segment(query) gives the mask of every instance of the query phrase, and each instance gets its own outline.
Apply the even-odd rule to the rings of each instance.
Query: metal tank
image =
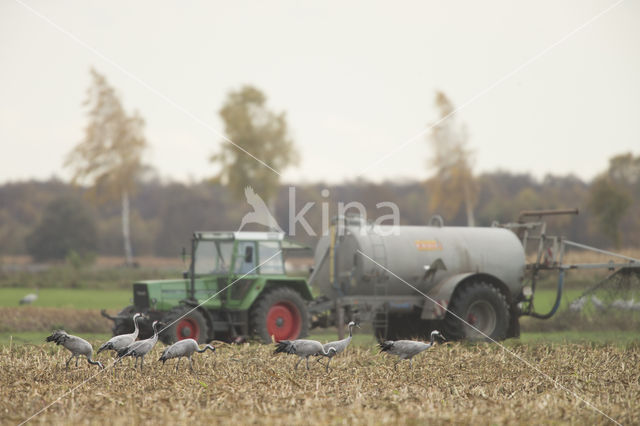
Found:
[[[463,273],[486,274],[496,278],[506,286],[513,295],[520,292],[525,264],[525,253],[521,242],[512,231],[501,228],[477,227],[402,226],[393,228],[386,226],[372,226],[358,220],[351,219],[337,228],[333,256],[330,249],[332,236],[322,237],[318,243],[315,254],[314,264],[318,266],[312,285],[328,296],[338,297],[360,295],[416,295],[418,291],[428,293],[431,288],[449,277]],[[336,276],[332,276],[332,262]]]

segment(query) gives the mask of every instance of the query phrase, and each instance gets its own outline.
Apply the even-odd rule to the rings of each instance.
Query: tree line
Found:
[[[198,229],[236,230],[244,214],[250,211],[244,196],[246,190],[262,197],[280,225],[288,232],[289,217],[311,201],[316,204],[304,218],[316,231],[323,228],[322,217],[337,213],[336,204],[357,201],[366,206],[368,219],[381,214],[375,208],[379,202],[394,202],[400,210],[402,224],[419,225],[427,223],[432,215],[439,214],[450,224],[474,226],[515,220],[520,210],[529,209],[578,207],[583,213],[579,218],[554,219],[564,235],[590,244],[619,247],[640,245],[640,220],[637,214],[640,201],[640,158],[628,153],[611,158],[609,168],[589,183],[571,176],[547,176],[540,182],[525,174],[498,172],[475,175],[473,171],[474,151],[468,148],[468,134],[465,124],[459,121],[454,104],[443,92],[436,92],[434,100],[439,116],[427,129],[425,138],[433,153],[425,164],[434,174],[425,182],[384,183],[376,184],[362,180],[328,187],[321,183],[296,186],[296,206],[290,207],[289,186],[280,182],[282,170],[297,163],[299,155],[289,132],[285,113],[270,110],[265,94],[249,84],[230,91],[219,112],[226,129],[220,150],[211,156],[211,162],[219,166],[219,172],[209,180],[194,184],[166,183],[154,178],[154,170],[143,161],[147,143],[144,134],[144,121],[139,113],[126,111],[117,92],[100,73],[91,69],[92,83],[88,89],[85,103],[88,118],[83,139],[68,153],[64,166],[72,172],[71,182],[67,183],[54,179],[44,182],[5,183],[0,189],[0,254],[30,254],[37,260],[65,258],[70,253],[124,254],[126,264],[131,265],[135,255],[174,256],[188,243],[191,232]],[[298,233],[300,241],[313,246],[314,237]],[[323,195],[323,189],[329,189],[330,196]]]
[[[627,209],[617,210],[620,206],[611,202],[612,196],[600,187],[605,184],[614,186],[615,173],[607,172],[588,183],[571,176],[548,176],[539,181],[526,174],[496,172],[477,175],[474,211],[476,226],[489,226],[495,221],[503,222],[515,221],[520,210],[574,207],[580,208],[580,216],[553,218],[551,232],[560,233],[571,239],[600,247],[640,247],[639,190],[637,182],[633,192],[621,185],[616,186]],[[10,183],[0,185],[0,255],[31,254],[38,259],[65,258],[71,249],[80,253],[123,256],[120,210],[117,205],[95,205],[86,195],[91,191],[56,179]],[[137,182],[137,190],[131,197],[131,239],[134,256],[179,256],[182,247],[189,247],[190,234],[196,230],[237,230],[243,215],[252,210],[248,204],[236,200],[227,186],[207,181],[189,184],[151,180]],[[434,214],[442,215],[447,225],[466,226],[468,210],[462,205],[456,213],[447,213],[432,205],[431,187],[435,182],[374,183],[363,180],[336,185],[314,184],[296,185],[295,211],[299,212],[308,201],[316,203],[304,216],[314,230],[322,230],[322,202],[328,207],[330,214],[336,214],[338,202],[358,201],[366,207],[369,220],[388,212],[379,212],[375,205],[386,200],[398,204],[402,225],[426,225]],[[273,205],[274,218],[289,234],[289,185],[278,186]],[[316,240],[297,228],[296,241],[314,246]],[[614,214],[613,221],[618,220],[615,231],[606,219],[606,214]],[[322,189],[329,189],[329,197],[322,196]]]

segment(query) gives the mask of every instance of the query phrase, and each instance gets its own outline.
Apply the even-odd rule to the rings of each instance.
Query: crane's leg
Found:
[[[329,365],[332,358],[329,358],[326,365],[326,371],[328,374],[329,370]]]
[[[76,355],[75,363],[75,367],[79,367],[78,366],[79,355]]]
[[[143,367],[144,355],[140,358],[140,369],[141,373],[143,371]]]
[[[181,361],[181,357],[179,357],[177,362],[176,365],[176,372],[178,371],[179,365]]]
[[[69,364],[73,358],[74,357],[73,353],[70,358],[66,361],[65,367],[68,371]]]
[[[309,370],[309,356],[306,356],[306,369]]]
[[[410,359],[410,367],[412,370],[412,359]]]
[[[294,369],[295,370],[297,370],[298,366],[302,359],[300,356],[299,359],[296,363]]]
[[[397,366],[400,361],[401,360],[396,360],[394,364],[394,370],[397,371]]]
[[[191,356],[188,357],[190,365],[190,369],[193,373],[194,372],[193,363]]]

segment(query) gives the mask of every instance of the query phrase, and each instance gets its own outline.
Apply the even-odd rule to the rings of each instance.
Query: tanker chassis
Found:
[[[597,249],[554,236],[546,235],[545,215],[578,214],[577,209],[523,211],[516,223],[494,224],[490,227],[444,227],[441,217],[435,217],[428,226],[401,226],[397,227],[371,226],[358,217],[343,217],[335,220],[329,235],[321,238],[316,247],[314,266],[309,282],[315,292],[324,295],[309,304],[312,326],[328,326],[354,320],[372,324],[374,333],[382,340],[424,336],[437,327],[448,339],[497,340],[519,336],[519,317],[527,315],[543,319],[551,317],[560,305],[565,270],[584,268],[606,268],[612,271],[623,267],[640,268],[640,260]],[[557,296],[553,308],[546,314],[535,313],[533,300],[538,274],[543,271],[558,272]],[[621,263],[568,265],[561,262],[567,245],[607,254],[625,260]]]

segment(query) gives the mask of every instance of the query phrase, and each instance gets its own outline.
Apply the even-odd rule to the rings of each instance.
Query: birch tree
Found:
[[[435,169],[435,174],[429,181],[429,188],[430,192],[429,203],[432,210],[438,210],[448,217],[453,217],[459,212],[460,208],[464,206],[468,226],[475,226],[474,208],[476,201],[476,189],[471,165],[473,153],[467,146],[468,140],[468,134],[466,128],[463,124],[459,124],[453,112],[454,106],[447,96],[442,92],[436,92],[435,104],[439,111],[440,120],[433,127],[428,139],[433,152],[429,165]]]
[[[298,162],[298,154],[289,133],[285,113],[272,111],[267,108],[265,95],[257,88],[247,85],[236,91],[231,91],[219,113],[225,124],[225,132],[233,142],[280,173],[287,167]],[[220,151],[211,157],[211,161],[220,164],[220,171],[214,180],[226,185],[237,200],[243,200],[245,188],[251,186],[258,195],[263,198],[273,213],[273,209],[280,180],[280,176],[232,144],[223,141]]]
[[[114,88],[110,86],[104,76],[92,69],[91,74],[93,81],[87,92],[87,98],[84,104],[88,107],[88,122],[83,140],[76,145],[66,158],[65,165],[73,170],[72,183],[77,184],[88,184],[93,200],[99,203],[110,202],[119,202],[121,207],[122,230],[124,253],[127,265],[133,265],[133,255],[130,226],[130,196],[134,192],[136,179],[143,169],[142,155],[147,145],[143,132],[144,120],[135,112],[128,116]]]

